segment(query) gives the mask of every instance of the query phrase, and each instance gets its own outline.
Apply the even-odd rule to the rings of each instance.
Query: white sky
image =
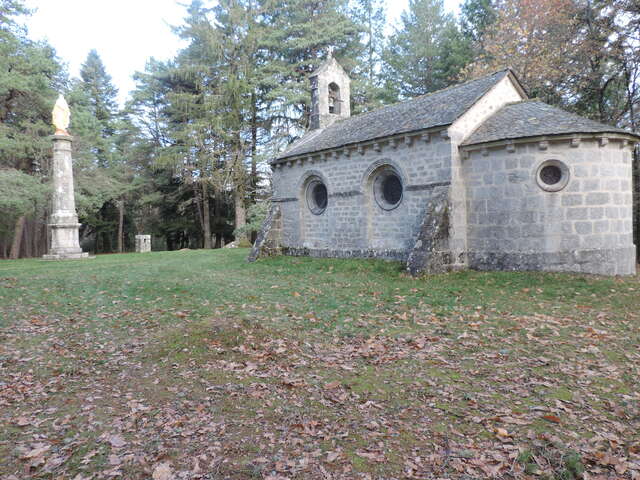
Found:
[[[135,87],[131,77],[134,72],[144,70],[146,60],[151,57],[161,60],[171,59],[182,46],[179,40],[171,31],[170,26],[180,24],[186,10],[181,4],[189,1],[168,0],[25,0],[26,6],[37,10],[27,21],[30,37],[34,39],[47,39],[56,50],[59,57],[68,64],[69,71],[72,76],[78,76],[80,67],[91,49],[96,49],[119,91],[119,100],[123,103],[129,91]],[[408,0],[386,0],[389,23],[394,24],[408,4]],[[444,0],[447,10],[457,13],[460,0]]]

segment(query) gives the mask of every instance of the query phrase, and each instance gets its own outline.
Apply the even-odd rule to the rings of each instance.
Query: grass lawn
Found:
[[[398,264],[377,261],[276,258],[245,264],[246,249],[99,256],[93,260],[61,263],[26,260],[0,262],[0,479],[258,479],[545,478],[640,479],[640,277],[617,279],[561,274],[463,272],[417,279],[406,277]]]

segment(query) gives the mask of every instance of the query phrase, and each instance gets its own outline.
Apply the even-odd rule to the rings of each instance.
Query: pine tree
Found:
[[[269,112],[273,138],[272,148],[276,150],[300,136],[308,126],[311,106],[309,75],[321,65],[330,50],[347,71],[351,71],[355,67],[361,47],[359,42],[360,28],[348,14],[348,2],[344,0],[328,0],[320,2],[305,0],[265,0],[265,12],[261,21],[262,28],[261,45],[269,58],[260,75],[260,82],[268,87],[267,97],[272,100]]]
[[[111,138],[115,133],[115,125],[118,113],[117,98],[117,89],[112,85],[112,80],[96,50],[92,49],[88,55],[80,70],[81,83],[80,87],[84,92],[88,102],[87,106],[100,125],[101,141],[97,142],[95,146],[97,152],[98,160],[102,166],[108,166],[113,160],[113,145],[111,145]]]
[[[445,12],[442,0],[410,0],[408,11],[403,12],[401,18],[402,26],[391,36],[385,56],[386,67],[385,74],[400,96],[409,97],[428,93],[445,87],[456,82],[461,71],[471,59],[470,42],[462,36],[453,16]]]
[[[392,91],[387,90],[382,73],[382,56],[385,44],[384,30],[386,22],[386,15],[383,0],[355,0],[351,10],[350,15],[361,29],[361,49],[357,63],[352,71],[353,81],[351,91],[353,102],[352,113],[356,114],[377,108],[385,104],[393,102],[395,98]]]
[[[484,53],[484,37],[488,29],[496,20],[497,15],[494,4],[497,0],[465,0],[461,7],[460,21],[461,31],[465,37],[469,39],[473,44],[474,48],[474,55],[477,56]]]
[[[16,19],[28,11],[21,2],[13,0],[1,0],[0,5],[0,169],[10,169],[16,174],[11,178],[22,178],[21,184],[25,187],[24,198],[31,198],[35,189],[31,187],[43,181],[48,169],[51,146],[51,109],[55,101],[56,90],[61,90],[65,80],[61,67],[52,48],[44,42],[33,42],[26,37],[26,30]],[[33,209],[8,211],[7,203],[0,207],[0,217],[4,219],[15,218],[15,228],[5,229],[5,235],[0,234],[0,243],[5,251],[11,234],[13,237],[10,255],[14,259],[22,255],[41,255],[46,247],[42,209]],[[33,177],[33,181],[26,179],[25,175]]]
[[[124,143],[131,140],[129,123],[120,114],[116,100],[117,91],[96,50],[91,50],[81,68],[80,74],[81,80],[74,83],[71,92],[73,120],[72,126],[77,137],[76,145],[78,177],[79,208],[84,224],[83,234],[96,236],[96,249],[121,252],[125,251],[124,225],[126,218],[126,207],[127,199],[137,185],[135,174],[128,164]]]

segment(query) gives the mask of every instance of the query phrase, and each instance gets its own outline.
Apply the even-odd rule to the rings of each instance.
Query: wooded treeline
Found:
[[[638,131],[640,92],[640,4],[635,0],[464,0],[459,18],[445,12],[442,0],[411,0],[397,27],[388,27],[383,0],[248,0],[192,1],[174,32],[188,45],[166,63],[149,58],[145,71],[134,74],[137,86],[121,109],[116,102],[117,91],[96,50],[89,53],[78,78],[71,78],[51,46],[31,40],[23,24],[28,12],[21,0],[0,0],[0,258],[41,256],[47,248],[47,208],[51,126],[50,113],[58,91],[64,93],[71,108],[77,202],[83,248],[96,253],[130,251],[136,232],[154,235],[154,248],[217,248],[232,240],[248,242],[265,212],[269,188],[267,159],[304,132],[310,118],[309,74],[321,64],[330,49],[352,77],[352,114],[427,93],[508,65],[514,68],[530,95],[602,122]]]

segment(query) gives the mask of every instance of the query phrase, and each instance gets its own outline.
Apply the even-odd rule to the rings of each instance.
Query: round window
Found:
[[[328,202],[328,194],[326,186],[318,179],[314,179],[307,185],[306,194],[306,198],[308,207],[313,214],[318,215],[322,214],[326,209]]]
[[[377,203],[380,207],[386,210],[391,210],[395,208],[401,203],[403,195],[403,186],[400,176],[390,167],[379,172],[373,181],[374,196]]]
[[[538,168],[536,176],[538,185],[544,190],[553,192],[562,190],[567,184],[569,180],[569,170],[566,164],[557,160],[549,160],[542,163]]]

